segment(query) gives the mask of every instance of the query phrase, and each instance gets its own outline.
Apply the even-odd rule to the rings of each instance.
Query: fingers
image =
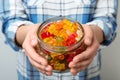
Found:
[[[34,61],[30,58],[28,57],[32,65],[38,70],[42,73],[50,76],[51,74],[52,76],[52,67],[48,65],[46,66],[40,64]]]
[[[86,50],[80,54],[78,54],[78,55],[74,57],[72,62],[70,62],[69,67],[72,69],[70,70],[73,75],[75,75],[80,71],[85,69],[92,61],[97,52],[99,45],[99,44],[95,38],[94,38],[92,43],[90,47],[89,45]]]
[[[38,63],[42,64],[43,65],[47,65],[47,61],[42,57],[39,57],[41,56],[37,53],[36,52],[34,48],[35,44],[38,45],[35,43],[38,43],[34,41],[37,41],[32,39],[32,41],[26,41],[24,45],[23,43],[23,47],[25,51],[25,52],[27,55],[28,56],[33,60],[37,62]],[[34,42],[32,43],[29,42]],[[32,44],[34,45],[31,45]]]
[[[37,36],[32,35],[31,38],[31,43],[30,43],[34,48],[38,43]]]
[[[27,52],[27,56],[28,56],[34,61],[45,66],[48,65],[47,60],[46,59],[42,57],[37,53],[33,50],[31,50],[33,49],[28,47],[27,51],[26,49],[25,52],[26,54]]]
[[[94,38],[93,43],[91,46],[87,47],[87,49],[85,51],[80,54],[79,54],[73,58],[73,62],[77,63],[78,62],[85,60],[86,60],[95,56],[99,47],[99,44],[98,43]]]
[[[92,59],[88,60],[86,60],[78,63],[75,65],[73,65],[75,66],[71,68],[70,72],[74,75],[75,75],[79,72],[85,69],[92,61]]]
[[[78,62],[73,62],[75,61],[70,62],[69,67],[71,68],[70,72],[74,75],[75,75],[79,72],[83,70],[92,62],[93,58],[92,56],[91,58],[87,58],[80,61],[78,59]]]
[[[37,53],[36,46],[38,46],[38,42],[37,37],[35,33],[32,33],[27,35],[25,40],[24,41],[23,45],[22,45],[25,51],[25,53],[27,56],[30,62],[33,66],[37,68],[37,70],[41,71],[42,73],[48,75],[52,75],[52,67],[50,65],[49,66],[47,61],[44,57],[40,56],[41,55]]]
[[[52,75],[52,70],[51,66],[49,66],[46,59],[39,55],[37,55],[39,54],[35,52],[37,51],[33,51],[35,50],[31,47],[28,47],[27,50],[24,51],[28,54],[28,57],[31,63],[34,67],[37,67],[35,68],[44,74],[48,75]]]

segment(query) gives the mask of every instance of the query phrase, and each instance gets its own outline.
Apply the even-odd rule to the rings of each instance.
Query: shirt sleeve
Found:
[[[117,13],[118,4],[118,0],[96,0],[98,1],[96,7],[95,12],[93,18],[93,20],[92,21],[87,23],[88,24],[94,24],[100,27],[103,31],[105,39],[102,44],[102,46],[107,46],[115,39],[116,35],[116,31],[117,25],[116,21]]]
[[[15,44],[15,36],[17,28],[21,25],[26,24],[33,24],[32,22],[28,21],[28,16],[24,13],[26,13],[23,6],[22,1],[23,0],[11,0],[13,1],[9,0],[0,0],[0,14],[1,12],[0,16],[2,17],[0,17],[2,24],[2,32],[4,33],[6,40],[7,43],[16,51],[22,50],[21,49],[21,48]]]

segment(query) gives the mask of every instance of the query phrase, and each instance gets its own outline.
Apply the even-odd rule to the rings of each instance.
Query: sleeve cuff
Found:
[[[111,31],[112,26],[111,26],[109,22],[108,24],[105,20],[106,23],[105,23],[101,20],[94,20],[94,21],[86,23],[87,24],[89,25],[92,24],[96,25],[102,29],[105,37],[105,39],[101,45],[100,47],[103,48],[107,46],[112,42],[116,35],[117,34],[111,35],[112,34]]]
[[[20,26],[24,24],[34,24],[32,22],[26,21],[17,21],[15,22],[8,27],[6,35],[7,35],[7,37],[6,42],[9,43],[12,48],[16,51],[18,51],[22,49],[21,47],[17,45],[15,39],[16,31],[18,28]]]

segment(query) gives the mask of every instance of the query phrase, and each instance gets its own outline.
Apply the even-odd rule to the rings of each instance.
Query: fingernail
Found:
[[[85,44],[87,45],[91,45],[91,40],[87,38],[86,40],[85,38]]]
[[[34,35],[31,39],[31,43],[32,45],[36,45],[36,39]]]
[[[77,66],[76,65],[75,66],[73,62],[72,61],[69,65],[69,67],[73,68],[73,67]]]
[[[47,77],[48,76],[51,76],[52,74],[52,72],[46,72]]]
[[[33,45],[35,44],[35,40],[33,38],[31,41],[32,46]]]
[[[50,71],[51,69],[50,65],[49,67],[48,65],[45,69],[46,71]]]
[[[77,72],[75,70],[71,69],[71,73],[75,76],[77,75]]]
[[[73,62],[77,63],[78,61],[79,63],[79,59],[75,58],[73,58]]]

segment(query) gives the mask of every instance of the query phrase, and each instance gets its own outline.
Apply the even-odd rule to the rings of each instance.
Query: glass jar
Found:
[[[40,46],[40,52],[41,50],[40,55],[41,55],[47,59],[49,64],[53,67],[53,71],[56,72],[64,72],[69,71],[69,67],[68,66],[71,61],[72,61],[73,57],[77,55],[78,54],[79,54],[86,49],[86,47],[83,41],[84,41],[84,31],[82,25],[75,21],[64,17],[54,17],[56,18],[51,18],[43,22],[39,27],[37,33]],[[73,30],[73,33],[75,29],[76,31],[74,35],[73,35],[71,31]],[[62,23],[67,23],[68,26],[67,26]],[[61,22],[63,19],[64,21],[59,24],[60,20]],[[64,25],[65,30],[62,30]],[[68,36],[68,34],[72,35],[73,36]],[[56,31],[59,30],[61,30],[61,31],[62,32]],[[57,28],[58,29],[56,30],[55,30],[56,26]],[[68,32],[67,33],[67,34],[64,33]],[[62,40],[65,39],[65,41]],[[77,33],[77,38],[76,36]],[[70,27],[71,25],[71,29]],[[53,24],[55,25],[52,25]],[[74,28],[75,27],[77,28]],[[62,35],[64,36],[61,36]]]

